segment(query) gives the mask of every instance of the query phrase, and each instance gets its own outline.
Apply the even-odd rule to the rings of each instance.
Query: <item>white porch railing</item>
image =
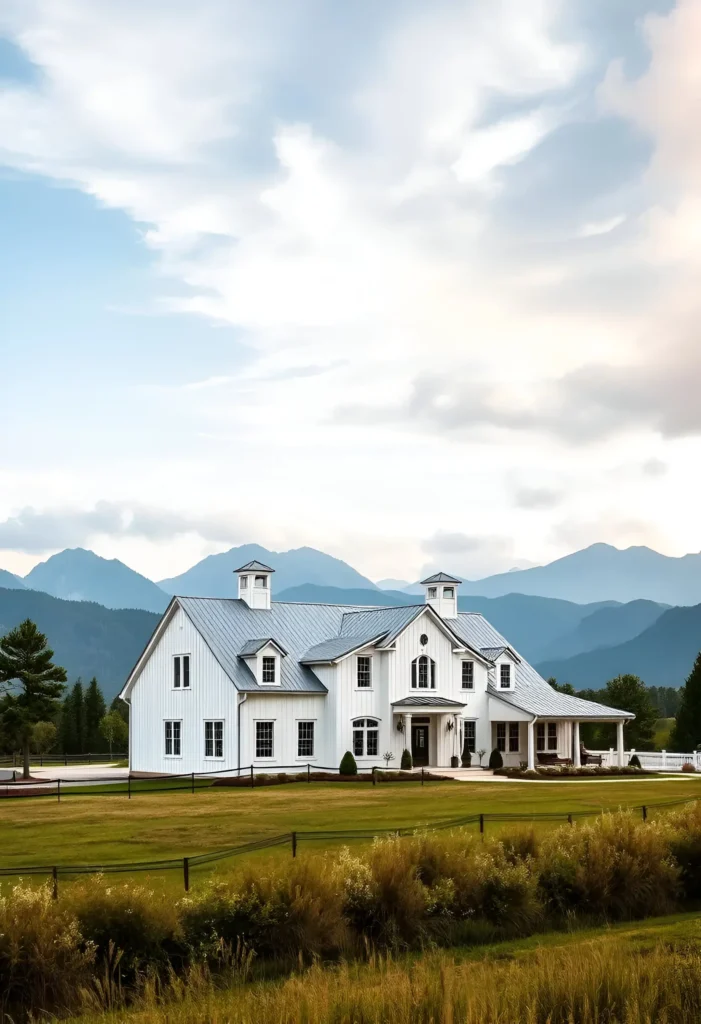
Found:
[[[701,770],[701,751],[686,753],[676,753],[663,751],[640,751],[633,749],[624,751],[624,764],[628,764],[632,755],[636,754],[643,769],[667,772],[681,771],[683,764],[688,763],[693,764],[697,771]],[[588,752],[595,755],[601,755],[603,766],[609,767],[618,765],[618,756],[615,747],[607,750],[592,750]]]

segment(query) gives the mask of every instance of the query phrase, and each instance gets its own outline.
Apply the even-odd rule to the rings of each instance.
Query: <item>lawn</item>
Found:
[[[128,799],[123,791],[80,796],[67,790],[59,802],[54,798],[0,800],[0,868],[40,865],[100,864],[159,860],[200,854],[294,830],[334,830],[346,828],[384,828],[426,824],[482,812],[527,815],[540,812],[579,813],[646,804],[653,810],[655,804],[701,795],[700,779],[644,779],[575,783],[436,783],[424,786],[403,783],[359,784],[302,783],[253,789],[209,788],[153,793],[141,788]],[[489,834],[505,824],[487,821],[486,829]],[[272,855],[289,856],[289,850],[281,848]],[[228,860],[214,865],[217,871],[225,870]],[[300,855],[313,844],[299,844]]]

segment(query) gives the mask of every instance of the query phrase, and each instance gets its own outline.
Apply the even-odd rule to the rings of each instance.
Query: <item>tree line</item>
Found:
[[[0,748],[5,752],[22,750],[24,778],[30,777],[31,752],[42,754],[53,752],[69,754],[118,752],[125,749],[128,738],[128,719],[117,698],[108,709],[96,677],[84,688],[81,680],[77,680],[65,695],[67,676],[65,668],[53,664],[54,652],[48,645],[48,639],[31,620],[27,619],[0,639]]]

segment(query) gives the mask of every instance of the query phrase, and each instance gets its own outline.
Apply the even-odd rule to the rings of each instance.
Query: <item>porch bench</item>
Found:
[[[572,758],[562,758],[553,753],[541,752],[537,752],[537,757],[538,763],[544,766],[563,765],[572,765]]]
[[[582,766],[593,765],[602,766],[603,762],[603,757],[599,754],[593,754],[583,749],[580,752],[580,759]]]

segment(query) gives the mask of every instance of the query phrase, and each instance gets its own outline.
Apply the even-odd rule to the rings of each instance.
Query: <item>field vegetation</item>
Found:
[[[699,952],[660,947],[649,959],[648,970],[661,986],[659,996],[636,961],[594,951],[535,960],[533,972],[523,973],[505,963],[496,969],[491,983],[477,964],[475,988],[447,958],[435,979],[420,963],[415,990],[404,967],[384,958],[411,951],[482,946],[556,930],[570,930],[679,912],[696,905],[701,896],[701,806],[695,804],[646,822],[624,811],[542,833],[517,827],[485,841],[463,830],[384,839],[356,852],[345,849],[275,863],[242,865],[226,879],[205,883],[195,893],[166,901],[148,886],[98,877],[68,886],[53,900],[50,887],[5,886],[0,901],[0,1007],[17,1021],[30,1014],[148,1007],[147,1013],[171,1015],[173,1000],[195,1019],[211,1019],[207,1001],[233,978],[243,997],[220,1014],[225,1020],[429,1020],[439,997],[465,1020],[692,1020],[693,1016],[659,1016],[663,1009],[701,1006]],[[298,992],[308,983],[321,985],[318,1005],[307,1003],[302,1016],[292,1017],[291,990],[280,982],[268,992],[268,1004],[252,1001],[257,984],[305,972]],[[351,982],[363,968],[347,966],[325,974],[318,964],[357,964],[382,955],[364,968],[378,975],[365,989]],[[343,999],[358,1000],[358,1013],[336,1012],[338,978],[345,978]],[[623,1008],[629,1000],[653,1016],[623,1017]],[[595,1017],[606,1004],[621,1016]],[[387,971],[384,989],[375,983]],[[382,1016],[382,1003],[395,1009]]]

